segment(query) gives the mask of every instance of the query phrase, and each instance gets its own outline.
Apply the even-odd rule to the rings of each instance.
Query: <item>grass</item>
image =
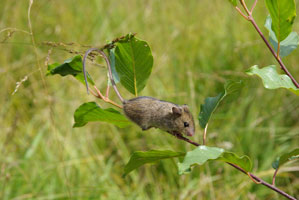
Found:
[[[208,145],[224,147],[240,155],[247,154],[253,161],[255,174],[270,182],[273,172],[271,165],[272,161],[283,152],[289,151],[295,148],[299,140],[299,98],[285,90],[265,90],[257,77],[247,77],[243,72],[252,65],[257,64],[261,67],[276,63],[274,59],[250,24],[240,17],[228,2],[204,0],[176,1],[140,1],[136,0],[120,1],[113,0],[109,1],[34,1],[30,17],[36,48],[36,53],[29,34],[28,20],[27,16],[29,1],[3,0],[0,3],[0,63],[1,104],[0,115],[0,197],[5,200],[14,199],[188,199],[282,199],[278,195],[264,187],[253,183],[250,179],[227,165],[216,161],[201,167],[195,167],[190,175],[179,176],[177,172],[177,159],[161,161],[156,165],[142,167],[124,179],[122,177],[123,169],[132,152],[139,150],[164,149],[187,151],[194,148],[158,130],[143,132],[135,125],[123,130],[105,123],[91,123],[82,128],[72,128],[74,111],[81,104],[88,101],[96,101],[91,95],[87,95],[84,86],[70,77],[45,77],[47,56],[50,63],[63,61],[73,55],[63,49],[83,51],[87,49],[78,44],[101,46],[107,41],[130,32],[136,32],[138,37],[147,41],[151,47],[154,57],[154,68],[147,85],[141,95],[146,95],[183,104],[188,103],[195,117],[199,112],[200,105],[207,96],[216,96],[221,90],[225,81],[229,79],[244,79],[246,85],[236,100],[228,99],[222,102],[209,125]],[[276,179],[278,187],[298,198],[299,191],[298,167],[293,163],[285,167]],[[286,65],[298,81],[299,78],[297,50],[285,59]],[[267,13],[262,1],[259,1],[254,16],[265,33],[263,26]],[[105,88],[106,78],[105,70],[91,67],[99,88]],[[56,47],[45,45],[46,41],[69,43],[73,42],[76,44]],[[201,141],[203,131],[197,123],[197,132],[193,139],[197,141]],[[17,83],[26,76],[28,80],[22,82],[16,93],[12,95]],[[121,92],[125,98],[133,97],[121,87]],[[298,19],[294,26],[295,31],[299,31]],[[2,31],[8,27],[17,28],[18,30]],[[101,106],[108,107],[108,105],[98,101]]]

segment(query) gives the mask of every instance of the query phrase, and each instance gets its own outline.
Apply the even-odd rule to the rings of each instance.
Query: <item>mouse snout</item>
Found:
[[[195,132],[195,130],[191,129],[187,129],[186,131],[186,135],[189,136],[193,136]]]

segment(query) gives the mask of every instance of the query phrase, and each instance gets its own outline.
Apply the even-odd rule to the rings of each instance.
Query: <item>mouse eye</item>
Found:
[[[188,122],[184,122],[184,127],[189,127],[189,123]]]

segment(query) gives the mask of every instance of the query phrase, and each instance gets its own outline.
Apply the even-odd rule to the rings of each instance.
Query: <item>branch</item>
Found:
[[[259,28],[252,16],[250,14],[249,19],[249,20],[252,24],[256,30],[267,46],[281,67],[282,70],[289,76],[296,87],[299,88],[299,85],[292,75],[290,73],[286,67],[285,66],[280,57],[276,53],[273,49],[270,44],[265,37]]]
[[[249,11],[246,4],[244,0],[240,0],[240,2],[244,9],[248,15],[247,17],[243,12],[242,14],[241,10],[237,7],[235,7],[236,9],[241,15],[243,17],[247,20],[250,21],[258,33],[265,43],[268,48],[279,64],[281,68],[290,78],[296,87],[299,88],[299,84],[298,83],[288,70],[284,64],[279,56],[279,49],[278,47],[278,52],[276,53],[267,40],[256,23],[253,17],[252,16],[252,12],[256,5],[257,1],[258,0],[255,0],[255,1],[252,7],[251,11]]]
[[[234,164],[226,162],[226,163],[230,165],[241,172],[247,175],[254,180],[255,180],[254,182],[258,184],[261,184],[276,192],[285,197],[292,200],[296,200],[296,198],[279,189],[273,185],[270,184],[266,182],[260,178],[251,173],[247,172],[238,166]],[[199,146],[201,145],[189,139],[184,137],[181,133],[170,133],[173,135],[177,138],[184,141],[189,143],[195,146]]]
[[[254,4],[253,4],[251,9],[250,11],[251,15],[257,3],[257,0],[255,0]]]
[[[250,15],[250,11],[248,9],[246,4],[244,0],[240,0],[240,2],[247,14]]]
[[[195,146],[200,146],[200,144],[193,141],[183,136],[181,133],[177,132],[169,132],[170,134],[176,137],[176,138],[184,141],[194,145]]]
[[[248,20],[248,16],[246,16],[236,5],[235,9],[239,12],[241,16],[247,20]]]
[[[116,103],[110,99],[108,98],[110,97],[104,97],[100,91],[95,85],[94,87],[97,93],[95,96],[93,92],[93,94],[94,96],[100,99],[102,99],[102,100],[115,106],[122,109],[123,107],[120,105]]]

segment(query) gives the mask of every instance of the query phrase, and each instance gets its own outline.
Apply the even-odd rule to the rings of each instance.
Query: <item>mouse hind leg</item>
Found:
[[[153,127],[151,123],[150,123],[148,119],[141,119],[140,123],[140,127],[141,127],[143,131],[147,130]]]
[[[148,130],[149,129],[153,127],[147,124],[149,123],[147,123],[141,118],[130,118],[131,120],[132,121],[136,123],[140,128],[141,126],[142,131]]]

